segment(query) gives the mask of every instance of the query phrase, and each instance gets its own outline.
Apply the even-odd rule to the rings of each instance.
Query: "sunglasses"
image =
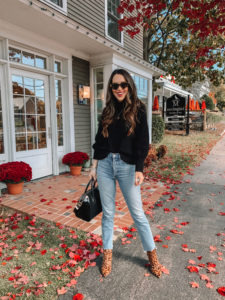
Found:
[[[110,85],[113,90],[117,90],[120,86],[123,90],[124,89],[126,88],[130,86],[129,85],[127,82],[121,82],[120,84],[118,83],[113,83]]]

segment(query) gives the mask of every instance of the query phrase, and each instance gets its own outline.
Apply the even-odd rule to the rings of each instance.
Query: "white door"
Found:
[[[14,119],[15,159],[17,160],[27,162],[32,168],[32,172],[33,174],[32,179],[38,178],[52,174],[52,150],[51,143],[50,120],[49,93],[48,77],[43,75],[33,73],[14,69],[11,71],[12,81],[13,101],[14,113],[13,111]]]

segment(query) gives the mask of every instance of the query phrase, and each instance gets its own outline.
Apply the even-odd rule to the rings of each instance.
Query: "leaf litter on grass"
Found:
[[[95,265],[94,259],[102,252],[102,241],[99,236],[89,233],[89,234],[63,226],[59,223],[56,224],[48,221],[11,210],[7,208],[2,208],[3,211],[0,220],[0,260],[1,264],[0,283],[0,298],[5,297],[9,299],[14,299],[18,298],[23,299],[29,298],[34,300],[38,297],[43,300],[48,299],[55,299],[58,289],[58,294],[63,294],[70,287],[76,285],[76,280],[84,270],[91,266]]]

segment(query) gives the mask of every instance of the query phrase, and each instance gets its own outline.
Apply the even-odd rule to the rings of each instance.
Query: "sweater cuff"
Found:
[[[144,166],[144,159],[140,158],[136,161],[136,166],[135,171],[138,172],[143,172]]]

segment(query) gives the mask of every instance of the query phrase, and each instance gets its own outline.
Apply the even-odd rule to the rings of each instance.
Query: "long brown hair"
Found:
[[[123,117],[126,122],[126,124],[129,128],[127,135],[129,136],[133,133],[136,126],[138,108],[143,104],[141,100],[138,100],[136,87],[132,77],[126,70],[122,69],[115,69],[112,73],[109,79],[107,88],[106,101],[106,106],[103,111],[102,116],[102,120],[101,118],[103,128],[102,133],[105,138],[108,137],[108,127],[113,121],[115,113],[115,107],[114,103],[115,97],[112,91],[111,86],[113,78],[117,73],[123,76],[129,85],[128,89],[128,93],[123,101],[125,101],[125,104],[123,113]]]

